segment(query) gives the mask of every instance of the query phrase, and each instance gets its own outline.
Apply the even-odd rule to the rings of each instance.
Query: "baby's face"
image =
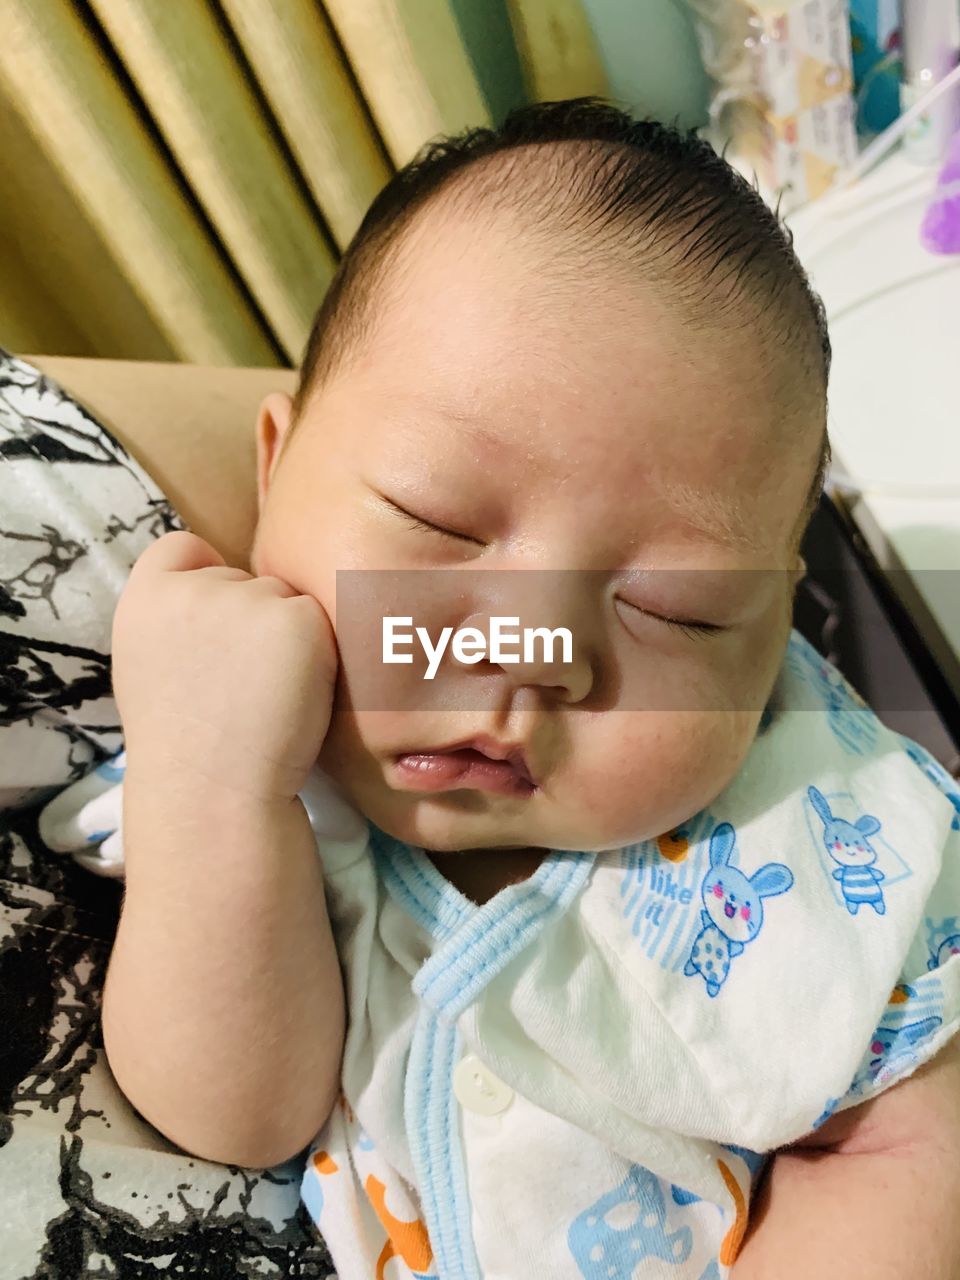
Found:
[[[294,436],[264,488],[253,567],[319,599],[338,631],[341,668],[332,724],[319,762],[367,817],[402,840],[436,850],[520,846],[597,850],[659,835],[703,808],[732,778],[745,757],[784,651],[798,563],[791,539],[815,465],[817,422],[792,420],[749,335],[733,326],[723,335],[692,331],[676,310],[609,268],[585,268],[575,283],[535,262],[506,231],[427,219],[406,245],[401,280],[355,358],[308,401]],[[572,661],[464,665],[447,653],[433,681],[423,681],[423,666],[381,665],[381,613],[410,616],[435,639],[441,627],[480,624],[492,614],[520,618],[520,626],[566,627],[573,638]],[[262,480],[270,469],[289,421],[289,403],[278,395],[266,403],[260,425]],[[476,740],[490,754],[523,751],[524,766],[483,766],[481,755],[443,753]],[[358,602],[356,573],[337,584],[337,570],[380,570],[366,610]]]

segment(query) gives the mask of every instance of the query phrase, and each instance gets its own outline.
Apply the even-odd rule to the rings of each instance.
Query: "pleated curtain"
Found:
[[[341,253],[378,190],[430,137],[489,122],[518,101],[607,92],[605,73],[579,0],[234,0],[0,0],[0,345],[20,351],[247,366],[295,364]]]

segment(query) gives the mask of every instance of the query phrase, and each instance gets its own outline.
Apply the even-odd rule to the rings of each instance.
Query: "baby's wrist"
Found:
[[[224,783],[186,767],[140,757],[128,768],[123,781],[123,835],[128,891],[133,887],[140,901],[145,893],[156,904],[167,900],[165,887],[198,873],[234,879],[241,867],[260,866],[267,876],[278,852],[313,844],[307,812],[299,799],[252,791],[231,781]]]
[[[173,742],[166,736],[127,738],[125,786],[139,785],[160,794],[175,795],[186,802],[225,800],[232,805],[255,806],[289,803],[303,787],[307,769],[267,758],[241,741],[231,741],[220,731],[210,726],[199,724]]]

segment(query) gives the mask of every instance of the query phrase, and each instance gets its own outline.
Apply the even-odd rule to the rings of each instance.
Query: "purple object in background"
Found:
[[[942,254],[960,253],[960,131],[953,138],[948,149],[945,163],[938,179],[933,199],[925,215],[920,233],[923,245],[933,253]]]

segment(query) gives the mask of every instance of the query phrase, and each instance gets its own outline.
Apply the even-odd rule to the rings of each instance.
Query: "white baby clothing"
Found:
[[[938,1051],[960,1026],[960,788],[923,749],[885,728],[830,665],[795,633],[755,742],[737,777],[706,809],[659,839],[599,854],[553,850],[533,875],[478,907],[449,885],[425,855],[368,826],[317,773],[302,792],[318,841],[349,1004],[341,1098],[308,1155],[302,1195],[343,1280],[474,1280],[720,1279],[728,1274],[746,1227],[752,1190],[769,1154],[908,1075]],[[40,830],[52,847],[78,848],[84,809],[66,791],[44,810]],[[115,780],[86,781],[98,828],[85,859],[114,831],[107,855],[117,867],[120,843]]]

